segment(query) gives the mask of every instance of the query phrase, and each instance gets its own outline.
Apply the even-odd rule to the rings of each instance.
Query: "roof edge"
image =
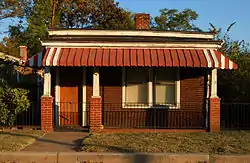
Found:
[[[207,43],[194,43],[190,42],[182,43],[162,43],[148,42],[144,43],[140,42],[133,42],[119,43],[112,42],[114,43],[96,42],[79,42],[61,41],[43,41],[42,44],[43,46],[50,47],[93,47],[97,47],[101,48],[106,47],[114,47],[125,48],[129,47],[140,48],[206,48],[210,49],[209,48],[217,49],[221,47],[221,42]]]
[[[49,29],[48,32],[50,36],[60,36],[64,35],[64,36],[68,35],[75,36],[73,35],[82,36],[128,36],[132,36],[157,37],[169,37],[188,38],[193,38],[210,39],[214,39],[214,33],[212,32],[198,32],[178,31],[163,31],[143,30],[103,30],[83,29]]]

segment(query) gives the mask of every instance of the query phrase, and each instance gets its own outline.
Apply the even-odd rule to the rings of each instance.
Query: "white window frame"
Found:
[[[122,108],[143,108],[147,109],[148,108],[152,108],[153,106],[153,100],[154,96],[153,87],[153,68],[149,68],[149,74],[148,91],[148,105],[146,106],[126,106],[126,69],[124,66],[122,69]],[[177,102],[176,106],[171,106],[167,108],[170,109],[179,109],[180,107],[180,70],[178,67],[177,72],[177,79],[175,83],[176,85],[176,104]]]

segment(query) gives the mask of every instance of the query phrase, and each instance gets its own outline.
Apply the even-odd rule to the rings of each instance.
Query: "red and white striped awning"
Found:
[[[152,67],[201,67],[227,69],[237,69],[237,65],[227,57],[218,51],[217,50],[203,49],[140,49],[102,48],[47,48],[46,52],[40,53],[34,56],[28,60],[27,64],[31,66],[39,67],[46,66],[52,67],[53,66],[111,66],[115,67],[119,66],[121,67],[125,66]]]

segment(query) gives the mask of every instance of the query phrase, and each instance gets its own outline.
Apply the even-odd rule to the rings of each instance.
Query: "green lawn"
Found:
[[[40,130],[14,130],[9,132],[1,131],[0,134],[0,151],[2,152],[13,151],[17,151],[25,147],[33,142],[34,142],[35,139],[44,135],[44,132]]]
[[[83,145],[82,150],[86,152],[156,152],[179,153],[197,153],[222,154],[250,154],[250,132],[238,131],[236,132],[203,133],[107,133],[95,134],[91,135],[83,141]]]

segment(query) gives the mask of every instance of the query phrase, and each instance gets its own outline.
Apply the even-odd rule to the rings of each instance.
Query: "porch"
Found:
[[[208,69],[196,68],[145,68],[135,67],[131,68],[121,67],[103,67],[95,68],[87,67],[83,68],[69,67],[55,67],[50,69],[52,80],[52,95],[55,99],[53,103],[54,126],[73,126],[90,127],[90,121],[91,107],[96,104],[90,101],[93,99],[100,99],[101,115],[101,125],[106,129],[201,129],[205,130],[208,126],[208,101],[206,95],[209,88],[207,84],[208,80],[208,75],[212,71]]]
[[[179,109],[170,109],[166,107],[153,106],[150,108],[146,108],[139,105],[141,104],[134,104],[136,107],[136,109],[121,109],[122,103],[118,104],[110,103],[102,103],[102,126],[106,129],[199,129],[203,130],[207,129],[208,122],[206,118],[208,115],[205,108],[200,106],[196,104],[189,104],[189,106],[180,105]],[[55,120],[54,124],[57,126],[72,127],[90,127],[90,103],[86,103],[86,110],[77,112],[71,111],[78,105],[82,105],[82,103],[77,104],[69,102],[67,103],[55,103],[65,109],[59,113],[55,114]],[[185,109],[185,107],[193,108],[193,110],[189,109]],[[163,104],[166,106],[169,104]]]

